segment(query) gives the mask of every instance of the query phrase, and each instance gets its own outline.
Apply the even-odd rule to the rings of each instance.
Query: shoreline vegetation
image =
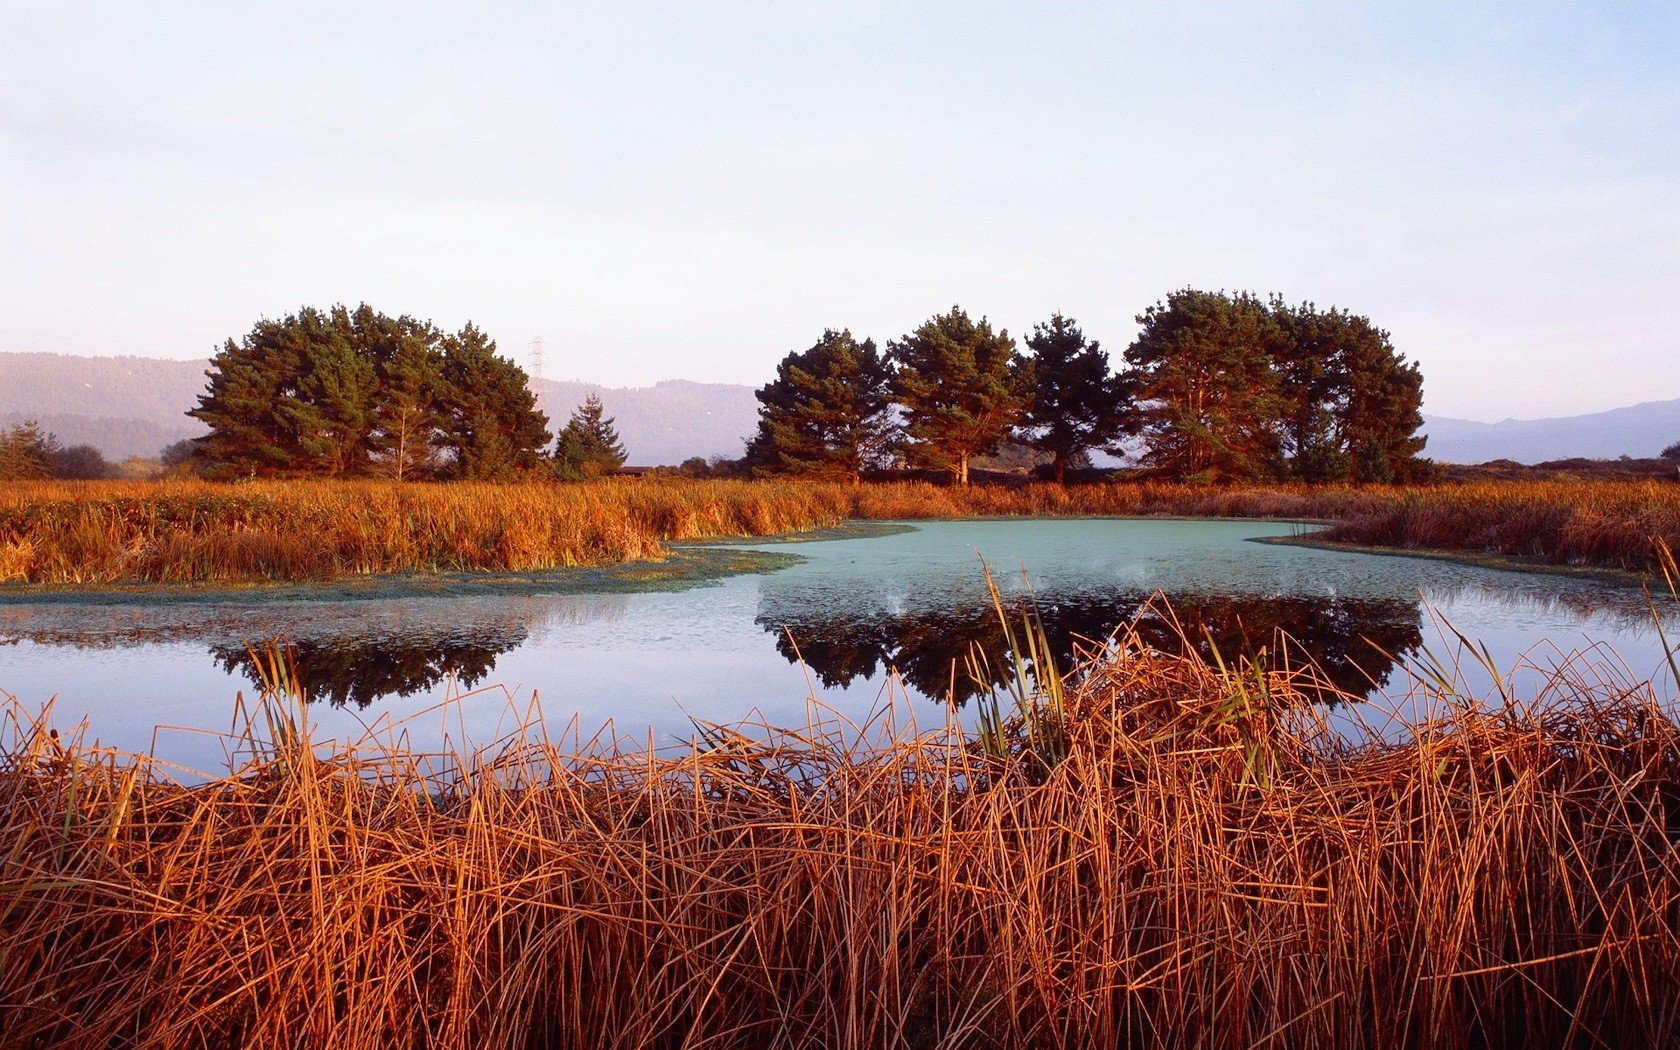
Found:
[[[1580,662],[1553,669],[1531,700],[1478,705],[1450,678],[1416,680],[1405,726],[1328,724],[1308,652],[1230,662],[1161,653],[1126,632],[1065,677],[1020,669],[1012,712],[979,731],[853,725],[815,709],[806,729],[698,727],[694,743],[658,752],[544,729],[533,707],[491,747],[432,756],[405,749],[399,728],[346,747],[313,742],[282,651],[264,653],[263,694],[243,712],[229,773],[192,786],[159,761],[93,747],[13,703],[0,709],[0,1023],[17,1045],[112,1045],[136,1038],[173,1045],[778,1046],[1358,1045],[1673,1045],[1680,1037],[1680,726],[1652,683],[1631,685],[1624,669]]]
[[[1416,486],[1214,486],[1131,481],[1105,483],[941,486],[920,482],[831,483],[784,480],[703,480],[643,478],[574,483],[444,484],[311,480],[245,482],[17,482],[0,484],[0,586],[81,587],[132,584],[226,584],[326,582],[391,574],[519,572],[601,567],[665,559],[672,543],[810,532],[857,520],[906,521],[974,517],[1158,516],[1286,519],[1326,523],[1308,539],[1362,547],[1513,559],[1515,564],[1570,566],[1649,574],[1658,570],[1658,544],[1680,547],[1680,486],[1662,482],[1474,482]]]

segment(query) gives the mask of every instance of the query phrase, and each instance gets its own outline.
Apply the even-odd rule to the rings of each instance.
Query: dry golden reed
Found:
[[[1461,550],[1520,557],[1552,564],[1594,566],[1649,572],[1658,569],[1660,546],[1680,550],[1680,485],[1672,482],[1489,482],[1397,490],[1393,499],[1372,505],[1340,521],[1330,534],[1333,539],[1370,545]]]
[[[1333,539],[1372,545],[1446,549],[1531,557],[1542,561],[1648,571],[1655,569],[1654,538],[1680,546],[1680,485],[1651,482],[1500,482],[1410,488],[1285,486],[1228,488],[1154,483],[983,485],[961,488],[909,482],[856,485],[790,481],[611,479],[583,484],[398,484],[387,482],[276,481],[222,485],[199,482],[135,483],[0,483],[0,583],[71,584],[296,581],[378,573],[489,570],[526,571],[659,558],[672,541],[796,532],[836,525],[846,519],[925,519],[982,516],[1161,515],[1285,518],[1336,522]]]
[[[7,1045],[615,1047],[1676,1046],[1680,1027],[1680,728],[1649,687],[1575,666],[1554,673],[1534,703],[1494,711],[1419,692],[1428,714],[1402,731],[1330,733],[1300,707],[1299,672],[1159,655],[1123,637],[1116,652],[1069,679],[1052,763],[1027,752],[1027,733],[1001,754],[951,730],[866,734],[830,722],[787,733],[712,731],[704,745],[662,753],[554,741],[535,723],[482,753],[428,758],[391,745],[315,749],[285,697],[270,695],[238,769],[204,784],[180,785],[152,762],[60,739],[13,705],[0,749],[0,1030]]]

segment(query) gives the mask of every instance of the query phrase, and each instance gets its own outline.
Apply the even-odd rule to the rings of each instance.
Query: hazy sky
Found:
[[[1572,413],[1680,395],[1680,4],[1516,6],[716,5],[78,4],[0,0],[0,350],[200,357],[262,316],[337,300],[486,328],[515,357],[544,335],[550,376],[632,385],[672,377],[762,383],[781,355],[840,325],[885,341],[955,301],[1019,334],[1055,309],[1071,314],[1117,355],[1135,332],[1134,314],[1174,287],[1245,288],[1350,307],[1380,322],[1425,370],[1428,411],[1478,418]]]

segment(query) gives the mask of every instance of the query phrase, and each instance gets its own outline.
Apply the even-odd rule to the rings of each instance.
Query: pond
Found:
[[[1635,587],[1590,578],[1497,570],[1439,560],[1371,555],[1265,542],[1308,531],[1291,523],[1152,519],[946,521],[858,528],[844,537],[685,548],[670,569],[365,583],[338,587],[210,592],[0,595],[0,688],[32,707],[54,698],[53,723],[63,731],[87,719],[90,738],[211,771],[222,767],[225,745],[209,732],[229,729],[238,692],[251,696],[256,673],[249,650],[279,635],[291,644],[319,735],[349,738],[384,719],[400,719],[411,743],[427,749],[445,738],[488,743],[535,694],[551,727],[575,723],[586,738],[610,722],[616,733],[659,744],[692,735],[690,718],[731,724],[752,714],[779,725],[805,725],[809,697],[856,718],[890,700],[928,726],[942,722],[950,699],[970,718],[975,688],[964,659],[975,642],[996,655],[1003,641],[982,573],[983,558],[1012,600],[1030,593],[1062,658],[1138,617],[1143,638],[1166,649],[1181,643],[1166,608],[1201,650],[1216,646],[1227,656],[1272,645],[1286,631],[1343,690],[1379,699],[1404,693],[1421,646],[1451,656],[1455,629],[1486,644],[1498,666],[1547,665],[1600,643],[1613,649],[1634,676],[1668,674],[1645,596]],[[466,701],[438,711],[438,700],[470,692]]]

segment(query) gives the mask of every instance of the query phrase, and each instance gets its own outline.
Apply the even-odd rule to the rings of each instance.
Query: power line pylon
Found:
[[[530,369],[530,375],[533,380],[540,380],[544,378],[545,354],[544,339],[540,336],[536,336],[531,341],[529,349]]]

